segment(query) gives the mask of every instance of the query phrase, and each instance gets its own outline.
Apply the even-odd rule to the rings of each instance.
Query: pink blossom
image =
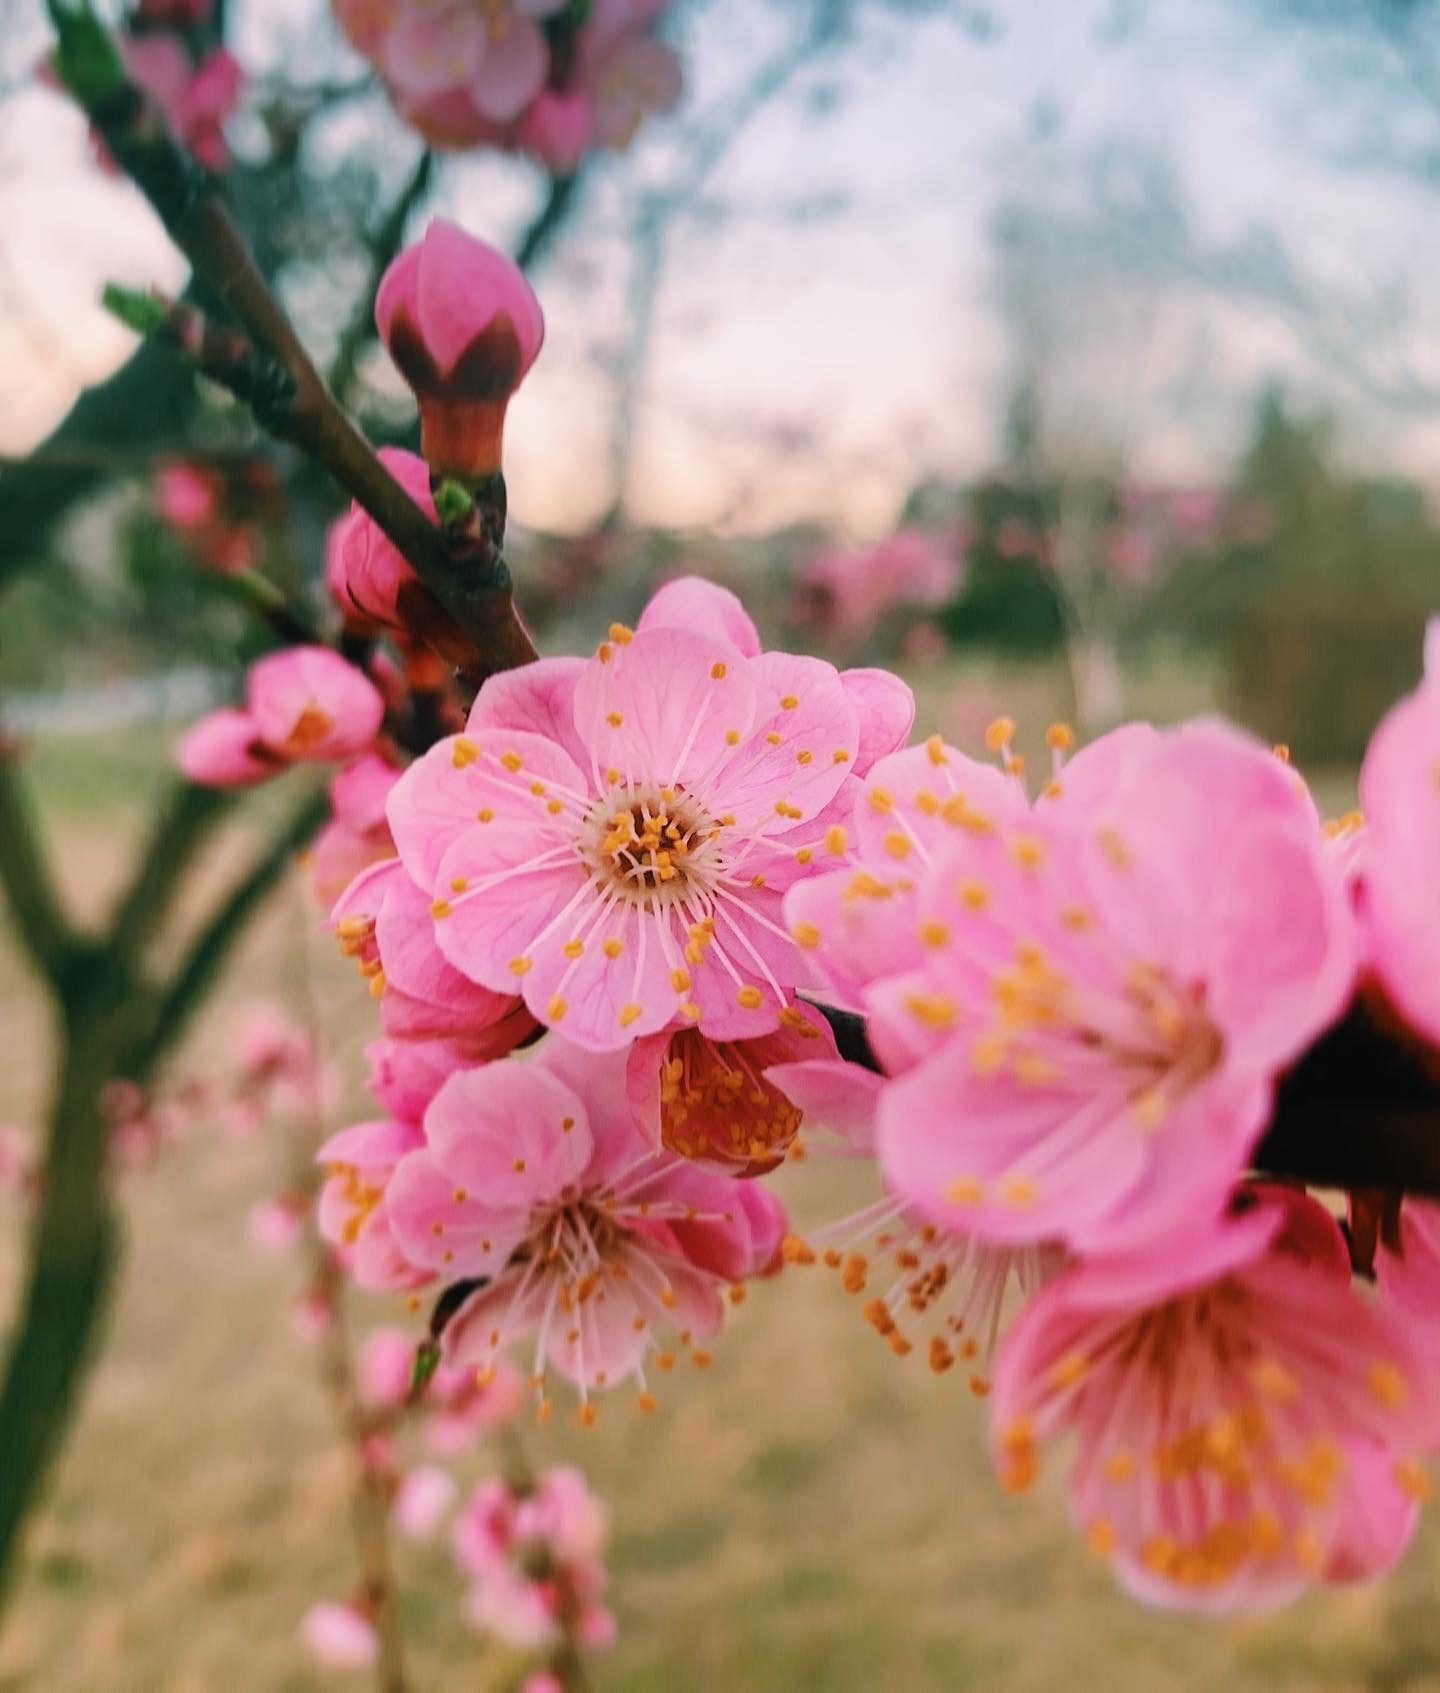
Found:
[[[423,457],[437,473],[476,478],[499,468],[505,411],[509,400],[538,356],[545,331],[539,303],[523,272],[507,256],[445,220],[432,220],[422,240],[402,252],[387,269],[376,298],[376,322],[381,337],[420,405]],[[484,30],[484,13],[458,5],[452,15],[473,17]],[[433,9],[420,16],[436,19]]]
[[[297,1244],[303,1233],[306,1206],[290,1195],[275,1195],[258,1202],[247,1215],[247,1234],[252,1246],[258,1251],[268,1255],[283,1253]]]
[[[862,548],[830,548],[811,559],[800,574],[800,585],[819,627],[839,637],[854,639],[867,635],[881,616],[892,607],[931,608],[941,606],[953,596],[959,586],[960,565],[957,557],[937,540],[916,529],[901,529],[885,540]]]
[[[412,1152],[424,1147],[424,1135],[416,1125],[382,1118],[354,1125],[330,1138],[316,1157],[330,1172],[319,1196],[317,1218],[322,1237],[345,1253],[357,1284],[372,1288],[404,1288],[422,1284],[430,1278],[402,1252],[394,1237],[390,1186],[397,1167]]]
[[[452,1457],[468,1449],[477,1440],[514,1421],[525,1404],[526,1386],[519,1372],[503,1358],[486,1370],[457,1369],[442,1362],[433,1374],[422,1403],[425,1411],[424,1440],[428,1448],[439,1455]]]
[[[236,58],[223,48],[216,48],[197,64],[177,37],[167,34],[120,37],[121,52],[131,78],[156,99],[180,142],[209,170],[223,170],[230,157],[222,126],[238,104],[245,76]]]
[[[155,487],[157,509],[164,520],[181,531],[190,532],[204,529],[219,516],[220,500],[218,481],[213,471],[185,461],[177,460],[162,465],[156,474]]]
[[[1419,687],[1390,710],[1373,734],[1361,771],[1360,796],[1366,822],[1361,901],[1370,968],[1402,1017],[1423,1039],[1440,1046],[1440,879],[1435,870],[1440,861],[1440,621],[1437,617],[1426,628],[1424,677]]]
[[[1433,1377],[1404,1325],[1352,1289],[1344,1240],[1328,1212],[1293,1189],[1269,1188],[1247,1194],[1249,1209],[1229,1224],[1186,1232],[1124,1255],[1081,1264],[1050,1283],[1021,1314],[1002,1347],[993,1389],[992,1445],[1005,1485],[1025,1489],[1036,1475],[1041,1446],[1071,1430],[1079,1445],[1070,1485],[1072,1508],[1092,1547],[1130,1592],[1155,1605],[1211,1611],[1279,1604],[1317,1580],[1353,1579],[1399,1551],[1414,1519],[1410,1499],[1424,1484],[1415,1460],[1435,1439],[1439,1411]]]
[[[369,753],[340,770],[332,780],[330,790],[332,820],[320,831],[311,847],[307,862],[314,894],[328,909],[365,868],[394,856],[394,847],[385,813],[385,802],[400,772],[379,754]]]
[[[333,527],[327,566],[327,585],[343,612],[352,617],[357,611],[364,622],[402,629],[415,627],[417,602],[424,601],[425,615],[433,615],[434,601],[393,542],[358,503]],[[397,448],[381,448],[378,455],[384,465],[431,521],[436,521],[428,467],[421,458]]]
[[[844,1002],[867,1013],[871,1044],[894,1079],[879,1097],[877,1147],[888,1185],[933,1223],[1003,1244],[1059,1239],[1080,1250],[1112,1249],[1221,1204],[1264,1127],[1276,1077],[1340,1011],[1354,980],[1357,947],[1343,885],[1322,853],[1319,824],[1301,784],[1268,750],[1215,723],[1158,735],[1127,730],[1072,763],[1059,783],[1063,798],[1032,810],[998,775],[937,744],[904,754],[873,771],[855,805],[851,866],[795,888],[786,904],[793,931]]]
[[[391,1514],[398,1531],[406,1540],[429,1541],[439,1532],[456,1499],[458,1491],[455,1482],[448,1472],[433,1465],[422,1465],[405,1474],[392,1501]]]
[[[898,727],[889,710],[901,683],[878,687],[871,672],[847,679],[819,660],[766,652],[750,658],[725,638],[644,619],[637,633],[617,624],[592,658],[545,660],[493,678],[481,689],[464,735],[440,743],[409,769],[390,798],[389,817],[405,871],[420,893],[439,949],[457,971],[494,992],[518,991],[534,1016],[592,1050],[611,1050],[681,1020],[718,1039],[742,1038],[772,1029],[798,971],[795,952],[779,920],[781,892],[812,869],[835,807],[845,810],[865,741],[860,717],[877,694],[885,700],[884,736]]]
[[[308,1611],[301,1624],[301,1637],[307,1648],[320,1663],[331,1668],[363,1669],[371,1667],[378,1657],[378,1642],[372,1622],[357,1606],[335,1601],[322,1601]]]
[[[312,1343],[318,1340],[330,1330],[334,1320],[334,1308],[330,1297],[320,1290],[312,1289],[301,1294],[291,1305],[290,1322],[293,1333],[301,1340]]]
[[[456,1055],[475,1062],[502,1056],[535,1032],[536,1022],[516,995],[483,988],[459,973],[438,949],[428,898],[395,861],[385,861],[362,873],[336,904],[331,917],[343,950],[355,959],[381,1003],[382,1023],[388,1035],[398,1042],[450,1042]]]
[[[685,1027],[644,1037],[632,1046],[627,1063],[627,1086],[633,1113],[650,1142],[682,1157],[730,1167],[743,1174],[760,1174],[783,1161],[800,1131],[803,1114],[766,1076],[772,1066],[837,1059],[833,1037],[822,1016],[799,1004],[783,1008],[780,1027],[769,1033],[732,1042],[714,1041],[698,1029]]]
[[[537,1648],[555,1645],[567,1636],[597,1650],[612,1643],[614,1620],[598,1601],[606,1580],[601,1561],[608,1536],[607,1513],[572,1466],[555,1466],[542,1474],[532,1492],[519,1496],[499,1478],[480,1483],[456,1524],[452,1540],[456,1561],[471,1583],[469,1614],[476,1626],[518,1647]]]
[[[247,711],[227,708],[208,714],[191,727],[182,738],[176,750],[176,763],[184,775],[199,785],[221,788],[245,786],[269,779],[285,767],[286,761],[272,752],[262,740],[256,722]]]
[[[368,1334],[360,1350],[356,1366],[356,1383],[363,1402],[370,1408],[385,1411],[396,1411],[404,1405],[409,1395],[416,1354],[416,1341],[408,1331],[394,1327],[382,1327]]]
[[[626,148],[646,115],[670,110],[679,98],[681,79],[678,59],[652,32],[670,0],[593,0],[583,20],[566,15],[565,0],[503,0],[479,9],[463,0],[421,6],[416,0],[333,0],[337,19],[350,40],[378,69],[402,118],[434,144],[445,147],[491,146],[531,153],[557,174],[570,175],[591,147]]]
[[[22,1195],[31,1191],[36,1180],[36,1173],[30,1152],[28,1138],[17,1128],[0,1125],[0,1197]]]
[[[466,1301],[443,1332],[444,1360],[457,1369],[488,1369],[506,1346],[533,1334],[537,1379],[551,1366],[588,1393],[633,1376],[645,1394],[645,1360],[661,1348],[654,1329],[672,1324],[699,1343],[719,1330],[724,1288],[766,1269],[778,1231],[779,1206],[751,1184],[738,1184],[647,1148],[630,1118],[621,1055],[600,1058],[553,1037],[533,1056],[458,1072],[445,1083],[425,1115],[425,1145],[403,1157],[385,1199],[396,1241],[418,1272],[488,1281]]]
[[[375,686],[363,673],[326,647],[296,646],[272,653],[251,666],[246,681],[247,710],[262,743],[281,759],[322,762],[351,757],[364,751],[375,740],[384,716],[384,701]]]

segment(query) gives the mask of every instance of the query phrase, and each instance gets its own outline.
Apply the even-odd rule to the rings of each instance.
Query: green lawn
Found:
[[[595,1666],[598,1687],[618,1693],[877,1693],[966,1690],[1223,1693],[1440,1693],[1440,1532],[1431,1525],[1395,1579],[1376,1589],[1313,1598],[1277,1617],[1215,1625],[1146,1614],[1115,1594],[1106,1575],[1067,1534],[1058,1465],[1029,1497],[1011,1501],[994,1483],[982,1450],[982,1410],[957,1375],[931,1377],[920,1354],[896,1361],[825,1272],[795,1269],[754,1291],[715,1350],[714,1369],[663,1377],[653,1418],[611,1402],[588,1432],[561,1416],[529,1437],[536,1458],[574,1457],[614,1509],[613,1598],[621,1626],[618,1648]],[[27,1564],[0,1648],[0,1688],[53,1693],[297,1693],[346,1681],[317,1675],[296,1647],[295,1627],[309,1602],[350,1585],[345,1461],[331,1439],[311,1352],[286,1322],[297,1265],[254,1256],[243,1235],[247,1207],[282,1176],[293,1150],[277,1128],[240,1143],[203,1131],[175,1147],[157,1169],[124,1182],[129,1243],[115,1315],[74,1441],[31,1540]],[[217,1050],[227,1007],[258,991],[316,1007],[354,1089],[374,1007],[290,890],[273,903],[187,1055],[192,1064]],[[35,765],[50,821],[65,849],[66,884],[95,907],[114,883],[156,774],[153,750],[137,744],[50,748]],[[461,1624],[459,1587],[443,1551],[400,1548],[400,1566],[416,1693],[478,1693],[500,1684],[501,1666]],[[44,1091],[45,1015],[12,956],[0,953],[0,1118],[33,1123]],[[782,1185],[802,1227],[847,1210],[871,1192],[864,1170],[812,1163],[789,1171]],[[9,1309],[24,1225],[13,1206],[0,1215],[0,1295]],[[359,1295],[350,1308],[358,1325],[396,1317],[394,1303]]]

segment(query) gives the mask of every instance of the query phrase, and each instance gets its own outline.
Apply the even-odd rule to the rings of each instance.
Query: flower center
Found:
[[[748,1173],[757,1174],[781,1162],[800,1128],[803,1114],[760,1073],[764,1063],[784,1059],[789,1053],[762,1040],[745,1043],[715,1043],[693,1030],[683,1030],[672,1036],[661,1070],[660,1113],[662,1144],[684,1158],[716,1160],[748,1166]]]
[[[631,784],[600,801],[583,820],[580,854],[605,890],[647,910],[681,902],[699,891],[712,891],[722,867],[717,842],[724,827],[693,796],[678,788]]]

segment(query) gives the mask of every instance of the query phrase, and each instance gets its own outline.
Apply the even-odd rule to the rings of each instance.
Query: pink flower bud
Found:
[[[545,327],[539,303],[523,273],[508,257],[448,222],[435,219],[420,242],[401,253],[385,273],[376,300],[376,325],[400,372],[415,393],[420,407],[424,458],[438,472],[476,479],[499,469],[506,406],[540,351]]]
[[[295,647],[271,654],[251,667],[247,681],[247,708],[265,745],[285,759],[323,761],[348,757],[364,750],[375,738],[384,716],[384,702],[378,690],[360,671],[326,647]]]
[[[313,1606],[303,1619],[300,1630],[302,1641],[319,1662],[337,1668],[367,1668],[375,1662],[378,1652],[378,1643],[373,1624],[355,1606],[335,1601],[324,1601]]]
[[[439,609],[399,550],[369,514],[357,504],[332,529],[326,568],[328,588],[348,619],[358,614],[370,623],[413,629],[421,628]],[[379,451],[380,460],[432,522],[436,521],[428,468],[422,459],[400,449],[386,448]]]
[[[543,163],[555,175],[570,175],[576,171],[583,156],[595,141],[594,107],[588,96],[578,89],[565,92],[546,90],[535,99],[516,129],[517,146]]]
[[[246,711],[225,708],[200,719],[182,738],[175,754],[180,771],[196,784],[221,788],[245,786],[265,780],[283,770],[285,761],[266,746],[254,718]]]

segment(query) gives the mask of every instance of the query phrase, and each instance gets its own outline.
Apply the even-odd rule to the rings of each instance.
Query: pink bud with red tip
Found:
[[[423,455],[434,471],[474,481],[499,469],[506,406],[540,352],[545,329],[540,305],[522,271],[508,257],[445,220],[435,220],[420,242],[401,253],[386,271],[376,299],[376,320],[379,333],[420,405]]]

